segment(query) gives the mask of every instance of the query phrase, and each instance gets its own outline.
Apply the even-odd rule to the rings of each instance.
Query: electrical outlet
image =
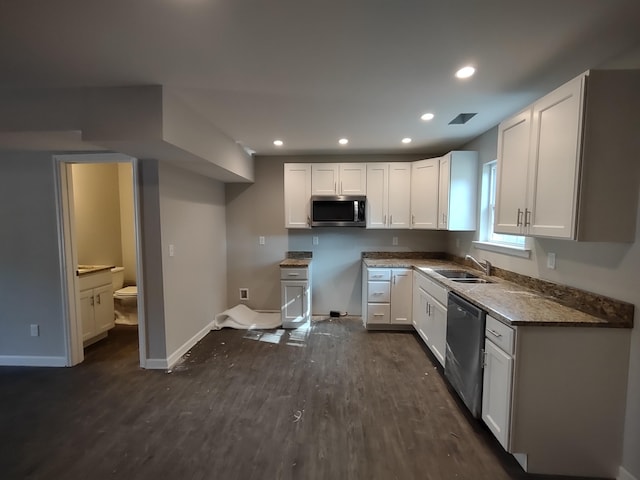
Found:
[[[319,243],[319,237],[317,236],[313,236],[312,241],[313,245],[318,245]]]
[[[556,254],[554,253],[548,253],[547,256],[547,268],[551,269],[555,269],[556,267]]]
[[[395,236],[393,237],[392,238],[392,245],[397,246],[398,244],[398,238],[399,237]]]
[[[259,245],[265,245],[265,237],[263,236],[259,236]]]
[[[31,324],[30,327],[30,335],[34,337],[40,336],[39,335],[39,325],[37,324]]]
[[[240,288],[239,291],[239,296],[240,300],[248,300],[249,298],[249,289],[247,288]]]

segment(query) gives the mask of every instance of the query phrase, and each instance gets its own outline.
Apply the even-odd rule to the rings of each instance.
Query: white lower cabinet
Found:
[[[513,455],[526,472],[536,474],[616,478],[622,447],[630,332],[617,328],[572,327],[528,325],[513,328],[487,315],[485,342],[482,414],[483,420],[505,450]]]
[[[413,325],[430,350],[442,366],[444,366],[446,349],[446,330],[447,310],[446,303],[448,293],[446,289],[427,278],[427,276],[417,272],[414,274],[413,289]]]
[[[281,319],[283,328],[295,328],[310,320],[311,316],[311,287],[309,271],[311,267],[295,268],[284,267],[280,269],[281,271]]]
[[[87,274],[79,278],[80,300],[80,311],[82,327],[82,336],[84,344],[91,343],[90,340],[106,332],[115,326],[113,294],[111,274],[110,270]]]
[[[495,338],[499,340],[509,337],[513,338],[513,330],[489,316],[487,320],[484,356],[483,394],[482,403],[482,418],[494,435],[506,450],[509,446],[509,440],[513,367],[513,341],[506,342],[506,352],[491,340]]]
[[[412,319],[412,270],[408,268],[369,268],[363,266],[363,318],[367,327],[374,327],[378,325],[411,325]]]

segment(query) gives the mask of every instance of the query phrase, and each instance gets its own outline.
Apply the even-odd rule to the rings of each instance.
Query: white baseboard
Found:
[[[147,359],[143,368],[150,369],[162,369],[167,370],[172,368],[181,358],[188,351],[211,331],[214,322],[213,321],[198,332],[188,340],[174,352],[165,359]]]
[[[18,366],[41,367],[63,367],[67,366],[67,359],[64,357],[44,356],[0,355],[0,366]]]
[[[619,474],[618,472],[617,480],[638,480],[637,478],[630,473],[623,467],[621,466],[619,469]]]

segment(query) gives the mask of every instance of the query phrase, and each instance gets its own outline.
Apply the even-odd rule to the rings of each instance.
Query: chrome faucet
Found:
[[[490,276],[491,274],[491,269],[492,265],[491,264],[488,260],[484,260],[484,265],[470,255],[466,255],[465,259],[470,260],[482,270],[485,274],[485,275]]]

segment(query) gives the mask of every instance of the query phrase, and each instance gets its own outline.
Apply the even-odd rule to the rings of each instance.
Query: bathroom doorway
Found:
[[[81,280],[79,267],[110,266],[117,267],[112,274],[110,269],[103,272],[100,278],[124,281],[123,290],[137,290],[137,301],[133,297],[133,309],[131,299],[114,298],[114,321],[130,325],[137,323],[138,346],[140,366],[145,368],[146,350],[142,271],[140,248],[140,210],[137,159],[121,154],[112,153],[55,155],[58,192],[59,231],[60,237],[63,284],[63,307],[66,320],[65,334],[67,350],[67,366],[75,365],[84,361],[84,347],[107,336],[107,331],[87,340],[87,306],[85,278]],[[91,305],[102,303],[100,296],[90,298]]]

